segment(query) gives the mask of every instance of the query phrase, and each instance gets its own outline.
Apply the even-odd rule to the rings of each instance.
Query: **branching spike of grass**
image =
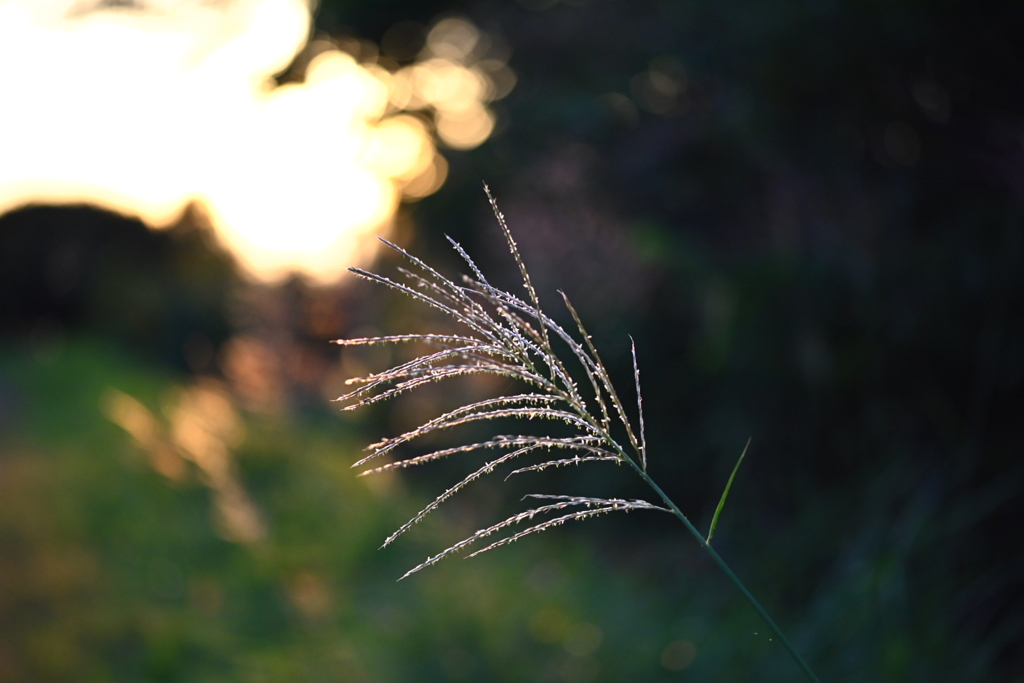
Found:
[[[434,432],[477,421],[501,419],[562,421],[576,433],[565,437],[511,435],[400,459],[363,471],[363,475],[408,467],[486,449],[506,449],[438,496],[384,541],[386,546],[466,486],[509,463],[556,451],[560,454],[519,466],[506,476],[543,471],[548,468],[606,462],[628,466],[662,500],[664,507],[643,500],[603,499],[560,495],[530,494],[523,499],[554,501],[529,508],[468,536],[409,570],[403,579],[498,532],[509,534],[466,556],[471,557],[570,521],[581,520],[617,511],[651,510],[671,513],[678,518],[758,612],[811,681],[818,679],[757,601],[708,542],[736,472],[730,477],[706,540],[649,475],[639,368],[635,342],[631,346],[637,403],[635,428],[590,337],[564,291],[559,293],[578,331],[579,339],[544,313],[520,252],[489,188],[484,189],[522,278],[526,299],[491,285],[463,247],[449,237],[449,242],[473,272],[457,284],[396,244],[381,241],[407,259],[413,268],[399,268],[403,283],[361,269],[349,268],[355,275],[385,285],[445,314],[465,329],[460,334],[408,334],[339,340],[340,345],[421,344],[430,350],[382,372],[348,380],[357,389],[337,399],[348,410],[385,400],[429,383],[471,374],[490,374],[520,382],[534,391],[478,401],[445,413],[404,434],[374,443],[354,467],[396,452],[399,447]],[[568,365],[555,351],[554,340],[568,349]],[[573,376],[585,377],[586,398]],[[527,527],[511,533],[511,528],[525,522]]]

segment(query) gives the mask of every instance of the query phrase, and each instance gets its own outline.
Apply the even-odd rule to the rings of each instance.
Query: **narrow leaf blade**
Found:
[[[753,437],[749,438],[728,480],[712,520],[706,540],[709,545],[716,527],[721,513],[726,501],[737,472],[746,454]]]

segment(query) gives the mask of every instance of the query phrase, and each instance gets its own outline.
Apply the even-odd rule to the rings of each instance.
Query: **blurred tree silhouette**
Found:
[[[114,338],[140,354],[183,370],[212,371],[214,350],[229,334],[228,307],[232,287],[240,283],[231,258],[216,245],[198,210],[188,209],[177,225],[157,233],[138,221],[88,207],[50,207],[36,206],[9,213],[0,219],[0,317],[5,336],[26,338],[88,333]]]

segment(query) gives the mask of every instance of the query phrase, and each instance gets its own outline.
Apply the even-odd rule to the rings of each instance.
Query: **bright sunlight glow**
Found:
[[[0,0],[0,62],[6,67],[0,100],[0,214],[29,203],[85,203],[139,217],[153,227],[171,226],[191,202],[201,203],[220,239],[255,277],[272,281],[296,270],[324,283],[338,278],[345,266],[370,260],[377,247],[373,235],[386,234],[400,201],[419,199],[436,191],[445,180],[448,165],[436,149],[435,138],[452,149],[472,149],[492,135],[495,118],[486,104],[507,94],[515,79],[505,65],[478,48],[488,37],[463,18],[446,18],[430,28],[420,58],[402,68],[386,59],[361,61],[324,40],[300,82],[277,86],[272,77],[284,71],[306,45],[311,21],[310,6],[303,0],[158,0],[112,3],[101,0]]]

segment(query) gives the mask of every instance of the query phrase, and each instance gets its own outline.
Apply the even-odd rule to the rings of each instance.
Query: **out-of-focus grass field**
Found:
[[[242,481],[266,522],[266,538],[245,545],[218,536],[210,491],[193,465],[182,482],[173,482],[150,467],[146,452],[102,413],[103,396],[112,388],[130,394],[159,414],[160,406],[187,378],[168,375],[97,341],[71,339],[27,351],[6,345],[0,358],[5,426],[0,463],[0,625],[4,634],[0,673],[5,681],[112,680],[197,681],[656,680],[669,674],[660,662],[666,645],[676,640],[676,667],[694,653],[692,672],[772,668],[771,649],[762,638],[733,636],[758,624],[733,601],[702,597],[701,584],[717,580],[693,568],[679,567],[680,586],[670,595],[647,588],[605,564],[568,528],[467,563],[452,560],[401,583],[394,580],[425,554],[455,540],[465,523],[439,515],[393,546],[378,552],[380,542],[423,498],[404,494],[401,483],[356,479],[349,465],[361,444],[343,421],[277,420],[246,414],[246,437],[235,453]]]
[[[28,349],[7,344],[0,352],[4,428],[0,461],[0,661],[4,681],[450,681],[792,680],[796,670],[753,614],[680,531],[646,549],[624,542],[625,554],[614,551],[624,527],[604,527],[614,538],[601,542],[603,519],[588,523],[589,534],[572,525],[466,562],[451,560],[397,583],[405,569],[486,521],[459,507],[434,515],[388,549],[376,547],[429,494],[398,480],[358,479],[349,466],[363,442],[357,424],[325,416],[274,418],[243,412],[245,437],[234,452],[240,480],[266,525],[264,538],[246,543],[227,541],[215,515],[212,490],[193,463],[177,483],[155,471],[145,450],[103,413],[104,398],[112,388],[133,396],[157,415],[191,379],[154,368],[101,341],[73,338]],[[866,537],[837,564],[846,574],[828,577],[801,624],[785,613],[777,615],[826,676],[849,670],[896,680],[910,672],[922,674],[956,657],[985,654],[959,652],[940,618],[931,624],[928,652],[911,651],[905,627],[929,628],[915,617],[897,628],[883,622],[898,613],[899,600],[886,601],[885,592],[899,591],[897,550],[872,548],[877,539]],[[781,594],[801,591],[785,568],[801,561],[797,539],[813,539],[813,508],[799,528],[782,529],[751,556],[727,538],[741,523],[724,524],[719,532],[724,549],[770,605]],[[636,512],[625,523],[646,526],[651,520]]]

